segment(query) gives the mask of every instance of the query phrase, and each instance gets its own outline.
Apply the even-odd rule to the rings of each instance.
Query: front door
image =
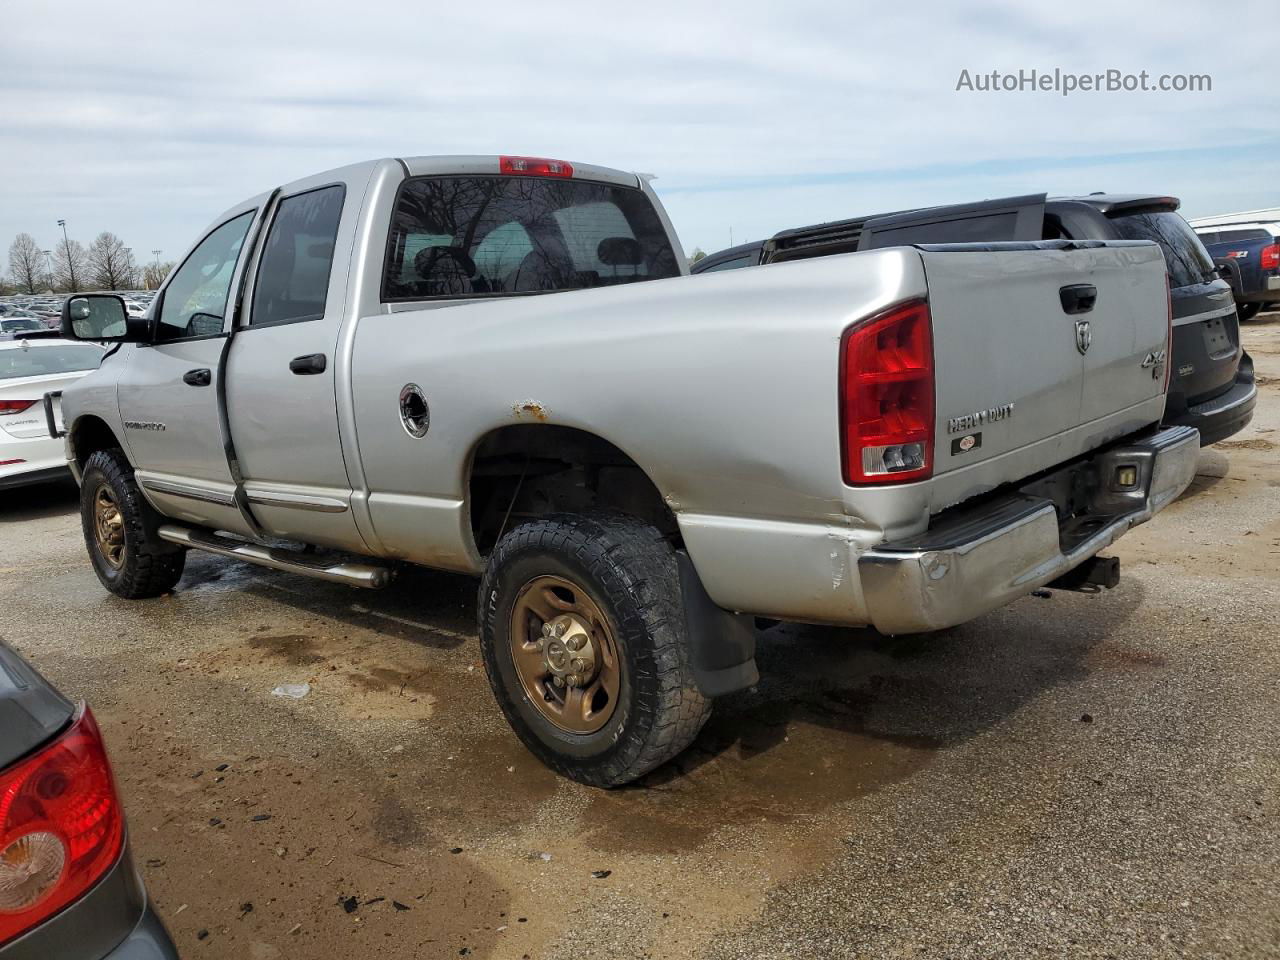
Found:
[[[251,202],[232,214],[197,244],[158,294],[153,342],[132,347],[126,372],[119,381],[118,398],[128,448],[139,484],[163,514],[197,524],[244,534],[251,533],[235,503],[217,397],[218,374],[229,329],[226,319],[241,270],[242,253],[257,216],[258,203]]]
[[[344,184],[305,181],[283,189],[272,214],[254,273],[246,319],[234,336],[228,362],[228,419],[244,479],[245,493],[255,518],[265,531],[280,537],[362,552],[369,551],[357,528],[351,508],[352,491],[340,442],[334,375],[340,361],[339,336],[343,321],[349,253],[353,245],[359,198],[348,204]]]

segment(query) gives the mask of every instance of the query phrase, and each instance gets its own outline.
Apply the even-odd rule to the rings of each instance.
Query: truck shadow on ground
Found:
[[[42,483],[0,491],[0,524],[25,522],[77,513],[79,506],[79,488],[68,474],[67,480]]]
[[[449,754],[450,769],[469,783],[502,785],[501,798],[472,792],[471,805],[512,805],[532,811],[555,795],[583,809],[578,839],[605,853],[663,853],[694,849],[718,829],[803,824],[831,808],[909,779],[947,750],[965,743],[999,725],[1050,690],[1071,685],[1099,669],[1146,670],[1162,665],[1125,638],[1125,626],[1143,601],[1142,581],[1130,577],[1116,590],[1096,596],[1055,593],[1048,599],[1029,597],[963,626],[931,636],[889,639],[873,631],[785,625],[760,633],[758,658],[762,679],[756,688],[718,700],[713,717],[691,747],[680,756],[627,788],[603,792],[561,780],[527,755],[503,724],[478,668],[462,682],[437,659],[379,655],[377,637],[394,637],[432,649],[466,648],[474,658],[474,579],[456,575],[412,570],[383,592],[366,592],[264,571],[245,573],[217,558],[192,557],[192,577],[178,589],[240,589],[308,616],[334,620],[319,629],[333,637],[316,640],[297,631],[245,638],[257,655],[311,667],[336,656],[338,682],[348,683],[354,702],[371,704],[370,695],[397,704],[405,697],[423,698],[396,707],[411,712],[430,701],[434,715],[421,720],[446,738],[433,749]],[[418,747],[402,755],[403,768],[425,802],[449,808],[436,777],[410,773],[432,760]],[[341,637],[342,624],[371,634],[350,641]],[[352,644],[359,648],[358,668],[350,665]],[[1080,713],[1062,717],[1063,725],[1079,723]],[[497,831],[522,831],[522,824],[513,822]]]
[[[689,750],[631,787],[591,797],[591,843],[604,848],[669,852],[695,845],[723,825],[802,824],[830,808],[911,778],[943,751],[971,740],[997,726],[1049,690],[1073,684],[1099,669],[1142,669],[1160,666],[1160,661],[1111,639],[1142,603],[1144,592],[1139,581],[1129,580],[1124,588],[1099,597],[1053,595],[1049,600],[1029,598],[965,626],[931,636],[892,639],[871,631],[784,625],[761,635],[758,656],[762,679],[758,688],[721,699],[710,722]],[[1063,716],[1064,726],[1081,722],[1078,713]]]

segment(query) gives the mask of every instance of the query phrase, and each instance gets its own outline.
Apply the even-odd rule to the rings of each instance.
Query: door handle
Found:
[[[326,370],[327,362],[324,354],[317,353],[297,357],[290,361],[289,368],[292,373],[299,375],[313,375],[322,373]]]
[[[209,386],[212,380],[210,368],[200,368],[187,371],[183,376],[184,383],[193,386]]]
[[[1085,313],[1091,311],[1095,305],[1097,298],[1097,287],[1091,284],[1074,284],[1060,288],[1060,299],[1064,312],[1070,315]]]

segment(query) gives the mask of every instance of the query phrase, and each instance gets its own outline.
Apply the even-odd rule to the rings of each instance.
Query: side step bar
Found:
[[[390,568],[368,563],[343,561],[335,562],[322,556],[313,556],[220,536],[213,533],[172,524],[163,524],[157,531],[160,538],[174,544],[248,562],[270,568],[362,588],[378,589],[386,586],[392,580],[393,572]]]

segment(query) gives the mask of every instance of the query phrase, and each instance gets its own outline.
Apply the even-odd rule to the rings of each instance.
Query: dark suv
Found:
[[[713,253],[692,266],[695,274],[740,267],[895,246],[937,243],[980,243],[1000,241],[1055,240],[1075,242],[1105,240],[1153,240],[1163,249],[1169,278],[1173,329],[1170,385],[1164,422],[1169,425],[1190,425],[1200,430],[1202,445],[1218,442],[1241,430],[1252,418],[1257,396],[1252,361],[1241,349],[1237,314],[1231,290],[1196,234],[1178,213],[1179,199],[1161,195],[1096,195],[1049,198],[1042,194],[904,211],[838,221],[783,231],[766,240]]]

